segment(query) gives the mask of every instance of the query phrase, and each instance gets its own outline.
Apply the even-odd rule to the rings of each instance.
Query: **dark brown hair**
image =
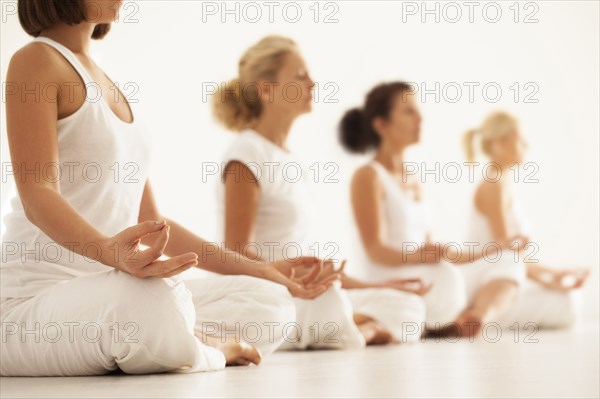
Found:
[[[44,30],[51,27],[58,22],[62,22],[70,25],[74,25],[86,21],[84,0],[18,0],[18,15],[20,23],[24,30],[30,35],[36,37]],[[92,35],[92,39],[100,39],[104,37],[110,29],[110,24],[97,24]]]
[[[376,149],[379,145],[381,140],[379,134],[373,129],[373,120],[378,117],[388,118],[393,106],[397,95],[404,94],[412,91],[413,89],[410,84],[401,81],[380,84],[374,87],[367,95],[364,107],[352,109],[346,112],[339,124],[338,131],[340,141],[344,148],[351,152],[358,153],[363,153],[371,149]]]

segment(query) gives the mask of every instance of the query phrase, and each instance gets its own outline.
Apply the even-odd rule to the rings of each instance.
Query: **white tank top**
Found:
[[[417,201],[407,192],[400,187],[394,178],[383,165],[374,160],[368,165],[376,171],[377,177],[383,191],[383,199],[381,205],[381,213],[379,217],[383,221],[386,244],[401,251],[413,248],[412,244],[420,246],[426,241],[431,225],[431,212],[427,202],[422,199]],[[350,270],[363,278],[370,280],[379,278],[378,269],[389,270],[388,266],[379,265],[370,260],[365,250],[357,229],[355,229],[356,250],[354,254],[356,261],[349,263]],[[407,243],[411,243],[410,247],[403,247]]]
[[[256,217],[255,232],[252,249],[260,251],[259,256],[266,260],[275,260],[303,255],[316,255],[310,249],[309,235],[311,222],[311,205],[306,171],[292,154],[279,147],[263,136],[251,130],[246,130],[240,133],[226,152],[222,162],[223,168],[231,161],[238,161],[246,165],[258,180],[260,196]],[[220,181],[217,190],[220,226],[220,237],[224,238],[225,203],[224,184]]]
[[[148,176],[149,147],[139,128],[138,116],[134,115],[134,123],[127,123],[118,118],[102,98],[98,85],[92,81],[85,68],[68,48],[48,38],[38,37],[32,41],[45,43],[60,52],[79,74],[87,89],[84,103],[75,113],[57,121],[58,164],[46,167],[60,167],[59,183],[61,194],[89,223],[106,236],[112,236],[127,227],[137,224],[143,189]],[[1,286],[0,297],[19,297],[34,296],[47,287],[80,275],[106,270],[111,268],[92,260],[97,257],[97,247],[93,244],[85,247],[87,258],[72,252],[56,243],[36,226],[27,219],[18,192],[11,202],[12,211],[5,216],[6,231],[2,239]],[[39,175],[44,178],[45,165],[41,165]]]
[[[483,245],[495,241],[493,233],[487,218],[476,209],[474,198],[473,200],[470,221],[467,230],[466,241],[479,243]],[[521,203],[516,195],[511,195],[511,204],[506,214],[508,235],[513,236],[517,234],[521,234],[527,236],[531,233],[531,226],[527,218]]]

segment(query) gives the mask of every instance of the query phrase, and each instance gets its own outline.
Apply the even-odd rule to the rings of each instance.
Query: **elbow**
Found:
[[[379,242],[374,242],[365,245],[366,253],[370,261],[382,265],[386,265],[386,260],[383,255],[382,246]]]
[[[372,246],[369,246],[365,248],[366,252],[367,255],[369,260],[376,263],[379,263],[378,255],[378,251]]]
[[[25,198],[21,197],[21,201],[26,218],[33,224],[37,226],[38,226],[38,219],[37,215],[38,213],[36,210],[35,202],[29,201]]]
[[[401,265],[407,263],[404,255],[388,247],[384,243],[378,242],[373,242],[365,246],[366,253],[370,261],[376,264],[383,266],[393,267]]]

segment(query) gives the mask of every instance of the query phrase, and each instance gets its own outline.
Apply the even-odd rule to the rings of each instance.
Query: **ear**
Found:
[[[372,126],[374,130],[377,134],[381,136],[385,129],[387,124],[386,123],[385,119],[380,117],[375,117],[372,122]]]
[[[501,144],[500,139],[499,141],[497,137],[490,142],[490,152],[492,155],[496,155],[500,154],[501,150]]]
[[[259,96],[262,104],[273,102],[274,96],[274,92],[279,84],[280,83],[270,80],[266,80],[262,79],[258,81],[259,92]]]

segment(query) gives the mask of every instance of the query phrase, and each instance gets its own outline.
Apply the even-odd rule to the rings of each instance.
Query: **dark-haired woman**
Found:
[[[226,246],[258,259],[281,259],[296,252],[313,253],[310,238],[311,201],[305,174],[299,168],[302,163],[285,145],[294,120],[311,110],[313,82],[297,46],[291,39],[278,36],[267,36],[246,50],[239,62],[238,76],[214,96],[215,116],[228,129],[240,132],[224,156],[223,184],[219,188],[219,199],[224,227],[223,234]],[[347,291],[336,285],[314,300],[295,299],[299,337],[297,341],[284,344],[286,348],[305,349],[311,347],[345,348],[360,348],[367,344],[413,341],[419,339],[424,310],[421,298],[413,293],[424,288],[415,281],[394,280],[367,284],[344,275],[341,284]],[[333,267],[329,261],[325,267]]]
[[[103,38],[117,14],[121,1],[19,0],[18,7],[20,23],[35,39],[17,52],[11,59],[6,81],[19,90],[7,93],[6,104],[9,146],[15,168],[18,193],[5,220],[7,229],[2,244],[0,319],[4,330],[0,353],[0,374],[14,376],[102,375],[118,368],[133,374],[171,371],[186,372],[217,370],[229,365],[256,363],[283,343],[283,326],[295,320],[295,309],[290,294],[310,299],[332,286],[333,280],[319,280],[314,272],[303,281],[288,279],[280,270],[305,263],[319,271],[318,259],[309,258],[271,263],[251,261],[242,257],[224,257],[220,250],[172,221],[164,218],[157,208],[148,178],[148,145],[137,114],[133,113],[121,92],[115,99],[112,82],[89,56],[90,40]],[[181,281],[171,278],[195,265],[218,273],[247,275]],[[261,328],[259,338],[252,329],[253,347],[245,342],[242,328],[241,340],[222,336],[222,331],[249,324]],[[115,179],[115,167],[136,172],[128,179]],[[96,19],[90,20],[85,10],[92,10]],[[150,247],[141,251],[140,243]],[[161,261],[162,254],[172,257]]]
[[[512,301],[517,286],[523,278],[519,265],[509,261],[487,266],[482,261],[475,266],[482,269],[477,282],[478,286],[486,286],[486,292],[493,292],[492,297],[472,299],[473,295],[466,295],[470,287],[466,287],[461,270],[445,261],[444,246],[430,241],[429,211],[422,195],[418,179],[406,170],[403,156],[405,149],[419,141],[421,118],[415,98],[410,86],[402,82],[380,84],[372,89],[367,96],[364,107],[347,111],[340,124],[340,136],[342,143],[348,151],[362,153],[373,150],[375,154],[372,161],[357,170],[353,176],[351,193],[353,210],[361,241],[368,267],[364,272],[366,278],[376,279],[389,278],[422,278],[432,283],[432,288],[425,296],[427,327],[433,329],[457,321],[462,334],[475,335],[481,326],[470,320],[463,320],[461,316],[471,300],[482,306],[494,307],[495,315],[502,312]]]

